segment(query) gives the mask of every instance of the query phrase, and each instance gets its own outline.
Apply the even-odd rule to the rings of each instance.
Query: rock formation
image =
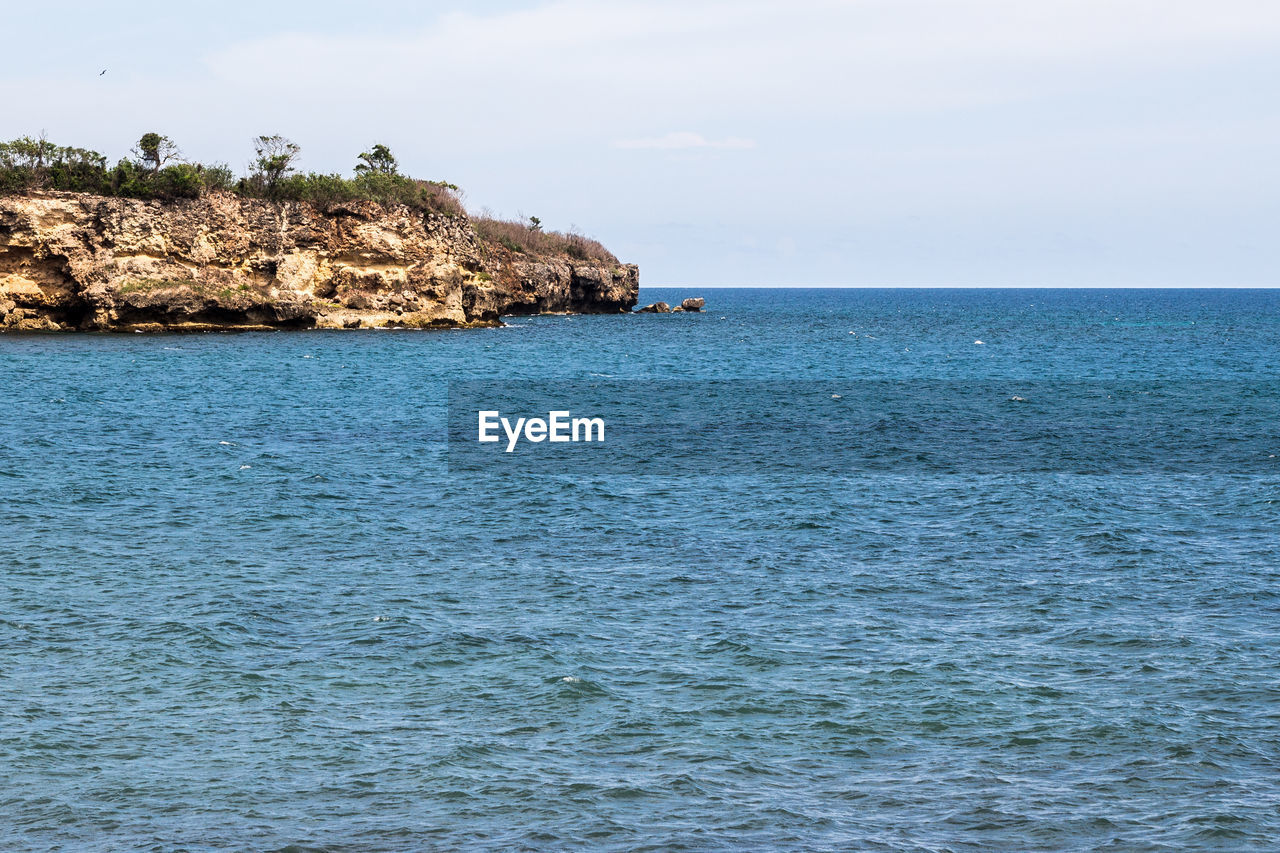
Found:
[[[0,330],[89,330],[140,331],[288,328],[449,327],[498,324],[501,315],[555,312],[613,313],[630,311],[638,296],[638,267],[605,261],[576,259],[563,255],[533,256],[480,242],[466,217],[417,212],[405,207],[388,209],[371,202],[343,203],[322,211],[304,202],[270,202],[221,193],[190,200],[160,202],[57,192],[0,198]]]
[[[662,301],[651,304],[639,309],[634,313],[655,313],[659,314],[689,312],[701,312],[705,305],[705,299],[698,297],[684,299],[681,304],[673,307]]]

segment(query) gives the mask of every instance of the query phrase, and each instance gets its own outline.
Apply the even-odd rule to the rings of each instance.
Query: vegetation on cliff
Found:
[[[42,135],[0,142],[0,194],[22,194],[51,190],[130,198],[163,200],[192,199],[219,192],[266,200],[308,202],[324,212],[345,203],[367,200],[385,206],[403,205],[420,212],[465,218],[459,187],[448,182],[417,179],[401,174],[395,157],[387,146],[378,144],[359,155],[351,176],[299,171],[295,167],[301,147],[279,135],[254,138],[254,156],[247,174],[238,177],[226,163],[187,162],[177,145],[168,137],[150,131],[141,137],[130,153],[112,166],[104,155],[92,150],[55,145]],[[598,242],[580,234],[544,231],[536,216],[523,223],[483,215],[470,219],[477,235],[486,247],[519,255],[561,255],[578,260],[617,263],[617,258]]]

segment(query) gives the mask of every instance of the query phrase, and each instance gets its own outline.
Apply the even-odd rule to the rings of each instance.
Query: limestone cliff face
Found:
[[[66,193],[0,197],[0,330],[202,330],[276,328],[444,327],[497,324],[501,315],[552,312],[609,313],[628,311],[638,298],[637,266],[520,255],[479,243],[468,220],[357,201],[322,211],[306,203],[275,203],[224,194],[183,201],[153,202]]]

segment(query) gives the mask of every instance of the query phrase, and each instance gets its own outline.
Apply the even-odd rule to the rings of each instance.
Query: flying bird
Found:
[[[106,72],[107,74],[107,69],[104,69],[100,72],[99,76],[101,76],[105,75]]]

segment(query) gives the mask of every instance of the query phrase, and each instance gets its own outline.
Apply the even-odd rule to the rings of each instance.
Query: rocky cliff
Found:
[[[467,219],[358,202],[335,205],[323,211],[303,202],[274,203],[221,193],[192,200],[160,202],[67,193],[0,197],[0,330],[197,331],[231,329],[296,328],[448,327],[497,324],[501,315],[553,312],[610,313],[627,311],[637,302],[638,267],[562,256],[532,257],[480,242]]]

